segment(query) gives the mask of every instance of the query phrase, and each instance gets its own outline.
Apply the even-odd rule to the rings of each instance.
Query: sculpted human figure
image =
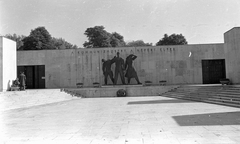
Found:
[[[125,69],[127,69],[125,76],[126,78],[127,76],[128,82],[129,85],[130,83],[131,78],[135,78],[138,84],[142,84],[141,83],[139,80],[136,72],[132,65],[134,60],[138,57],[137,56],[132,54],[131,54],[126,58]]]
[[[118,78],[118,74],[120,74],[120,79],[121,77],[122,84],[125,84],[124,73],[123,74],[124,68],[124,61],[120,56],[119,58],[119,54],[121,53],[117,52],[117,57],[115,57],[114,56],[113,61],[115,64],[115,72],[114,85],[116,85]]]
[[[103,65],[102,66],[102,70],[103,72],[105,85],[107,85],[107,81],[108,75],[114,84],[113,73],[111,69],[111,65],[113,64],[113,60],[106,60],[102,59]]]

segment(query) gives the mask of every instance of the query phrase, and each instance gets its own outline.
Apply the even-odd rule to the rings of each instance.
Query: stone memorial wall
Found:
[[[102,70],[102,59],[111,59],[119,52],[124,61],[129,54],[133,54],[137,56],[133,63],[133,66],[136,71],[141,82],[150,81],[154,84],[159,84],[159,81],[166,80],[168,84],[202,84],[202,66],[201,61],[205,59],[224,59],[224,44],[200,44],[198,45],[188,45],[166,46],[135,47],[107,48],[76,49],[60,50],[23,51],[18,51],[18,59],[17,66],[38,65],[45,65],[45,74],[46,88],[55,88],[76,87],[76,83],[82,83],[86,86],[92,86],[94,82],[99,82],[102,86],[104,83],[104,78]],[[131,84],[136,84],[135,79],[131,79]],[[113,63],[112,70],[114,73],[115,66]],[[110,77],[107,83],[112,84]],[[120,84],[120,78],[118,78],[118,84]]]

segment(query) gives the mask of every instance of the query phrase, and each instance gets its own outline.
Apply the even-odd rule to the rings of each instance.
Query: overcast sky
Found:
[[[24,35],[28,36],[31,30],[36,28],[39,26],[44,26],[53,37],[61,37],[73,44],[83,47],[82,45],[87,39],[83,32],[88,28],[99,25],[103,25],[108,32],[115,32],[119,33],[123,36],[125,41],[138,40],[155,44],[162,38],[165,33],[170,34],[174,33],[179,34],[183,34],[187,40],[189,44],[219,43],[223,43],[223,33],[234,27],[240,27],[240,0],[0,0],[0,34],[2,35],[15,33],[19,35]]]

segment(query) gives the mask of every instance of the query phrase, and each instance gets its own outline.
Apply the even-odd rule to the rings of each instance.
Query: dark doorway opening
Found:
[[[225,60],[223,59],[218,59],[214,60],[202,60],[202,70],[203,80],[203,84],[218,84],[220,83],[220,79],[225,78],[226,78],[226,77]]]
[[[45,65],[35,65],[33,66],[18,66],[17,69],[17,73],[18,77],[19,75],[22,70],[25,74],[27,79],[26,82],[26,88],[29,89],[40,89],[45,88]]]

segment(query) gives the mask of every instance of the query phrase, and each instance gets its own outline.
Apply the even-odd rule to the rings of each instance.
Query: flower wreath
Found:
[[[126,92],[124,89],[119,89],[117,92],[117,97],[125,97],[127,93]]]

